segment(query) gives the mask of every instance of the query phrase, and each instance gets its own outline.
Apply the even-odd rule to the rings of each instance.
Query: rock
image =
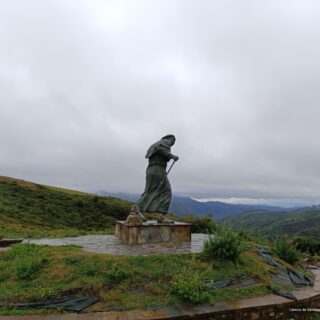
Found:
[[[144,222],[142,221],[146,221],[146,219],[142,213],[141,213],[139,208],[137,205],[133,205],[131,209],[131,211],[126,220],[126,223],[132,225],[140,225]]]

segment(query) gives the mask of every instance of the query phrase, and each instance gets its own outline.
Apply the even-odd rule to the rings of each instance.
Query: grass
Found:
[[[125,219],[129,212],[131,204],[126,201],[111,197],[100,197],[82,192],[59,188],[46,186],[6,177],[0,177],[0,238],[17,238],[21,237],[28,238],[74,236],[88,234],[111,233],[116,220]]]
[[[41,185],[30,182],[12,178],[0,176],[0,238],[31,238],[56,237],[77,236],[89,234],[112,234],[114,231],[114,225],[116,220],[125,220],[130,211],[132,203],[116,198],[99,196],[79,191],[50,186]],[[192,233],[201,232],[205,233],[216,228],[216,226],[209,217],[195,217],[189,216],[181,218],[168,214],[166,218],[173,220],[181,220],[192,223]],[[159,215],[154,213],[147,213],[149,219],[157,219]]]
[[[14,302],[37,301],[49,298],[57,298],[70,293],[93,293],[99,296],[100,302],[90,307],[87,311],[134,309],[147,307],[179,304],[183,301],[197,303],[203,301],[209,301],[213,303],[218,300],[227,300],[262,295],[271,292],[269,271],[270,267],[258,258],[254,250],[241,254],[237,263],[222,261],[205,262],[199,254],[166,255],[127,257],[87,253],[77,247],[71,246],[54,247],[25,244],[16,244],[10,251],[0,252],[0,301]],[[222,279],[231,276],[235,277],[252,276],[259,283],[251,287],[247,288],[209,290],[205,284],[210,280]],[[15,314],[22,311],[2,308],[0,314]],[[34,310],[43,314],[44,310]]]

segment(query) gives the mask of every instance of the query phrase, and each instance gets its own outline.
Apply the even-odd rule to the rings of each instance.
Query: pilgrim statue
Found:
[[[150,146],[145,157],[149,162],[146,172],[146,183],[144,192],[141,196],[137,203],[142,212],[150,212],[167,213],[170,205],[172,195],[170,183],[167,176],[173,164],[171,165],[170,169],[166,173],[167,164],[172,158],[176,162],[179,158],[179,157],[171,153],[171,148],[175,142],[175,135],[166,135],[158,141]]]

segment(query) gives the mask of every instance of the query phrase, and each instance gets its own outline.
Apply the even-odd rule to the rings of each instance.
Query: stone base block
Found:
[[[174,224],[164,223],[158,223],[155,221],[149,221],[145,222],[141,225],[130,225],[123,221],[117,221],[116,224],[115,235],[119,237],[123,244],[130,245],[144,244],[167,243],[180,243],[191,242],[191,224],[179,222],[175,222]]]

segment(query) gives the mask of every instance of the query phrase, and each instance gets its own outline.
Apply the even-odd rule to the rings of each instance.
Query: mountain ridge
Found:
[[[298,209],[296,208],[286,208],[277,206],[259,205],[231,204],[226,203],[218,201],[214,201],[202,202],[195,200],[190,197],[177,196],[173,195],[169,211],[170,212],[175,214],[181,216],[188,214],[197,215],[195,216],[211,215],[218,220],[241,213],[250,211],[263,210],[278,212],[288,212]],[[107,195],[116,197],[125,200],[135,202],[139,199],[140,195],[136,194],[122,193],[118,193],[103,191],[98,192],[99,195]]]

